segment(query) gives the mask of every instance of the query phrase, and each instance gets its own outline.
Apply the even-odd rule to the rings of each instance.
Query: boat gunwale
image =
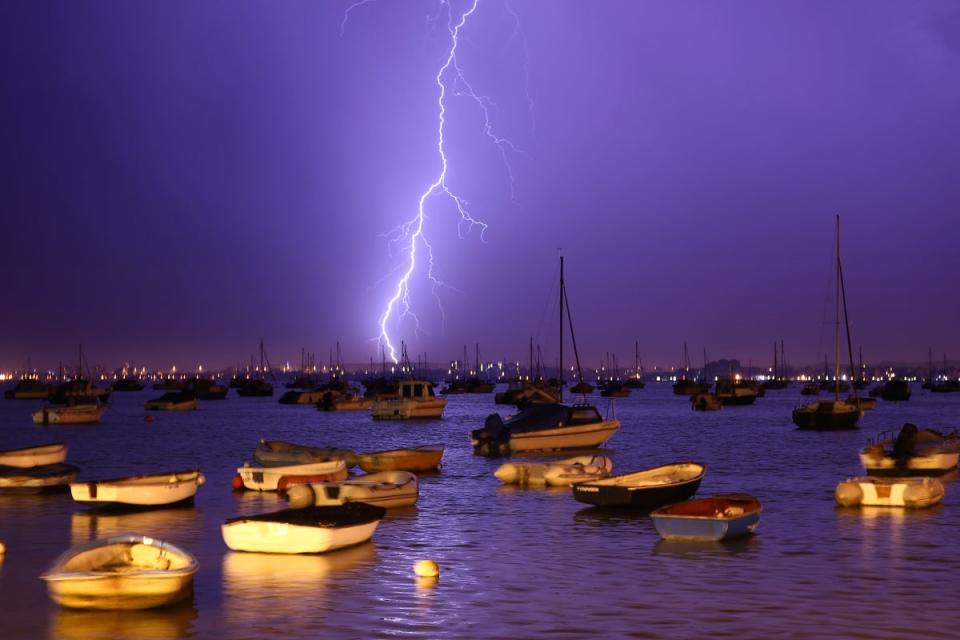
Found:
[[[648,513],[652,519],[658,517],[673,519],[682,519],[686,520],[730,522],[755,515],[759,516],[762,512],[762,505],[757,497],[740,494],[723,494],[687,500],[662,506]],[[755,504],[756,508],[734,516],[716,515],[711,516],[679,514],[670,513],[668,510],[689,502],[705,501],[726,500],[733,502],[739,502]]]
[[[160,577],[177,578],[191,576],[199,570],[199,563],[193,555],[177,545],[148,536],[132,534],[123,534],[107,538],[94,540],[70,548],[55,559],[48,569],[38,577],[46,582],[57,582],[83,579],[89,581],[103,579],[115,579],[119,577],[126,579],[153,578]],[[127,572],[75,571],[68,572],[55,570],[68,560],[88,551],[112,545],[125,543],[146,545],[161,551],[170,551],[189,560],[188,566],[176,569],[149,569]]]
[[[125,481],[137,480],[155,477],[167,477],[173,475],[178,476],[178,483],[191,481],[188,479],[180,479],[179,476],[196,473],[195,479],[198,485],[205,483],[205,478],[199,468],[195,468],[186,470],[164,473],[140,474],[140,475],[100,480],[78,481],[70,483],[84,485],[95,484],[99,485],[114,484],[118,484]],[[176,484],[168,482],[162,483],[158,482],[155,484],[165,484],[163,485]],[[120,485],[124,487],[130,485]],[[144,486],[142,485],[133,485],[136,486]],[[199,480],[202,476],[203,480]]]
[[[573,487],[575,491],[580,486],[595,486],[599,488],[618,488],[630,491],[660,489],[667,487],[678,486],[702,480],[706,470],[706,464],[690,461],[686,461],[662,465],[629,473],[609,476],[601,479],[575,483]],[[695,476],[667,483],[631,486],[618,483],[619,480],[672,467],[679,467],[682,466],[690,466],[699,467],[699,471]]]

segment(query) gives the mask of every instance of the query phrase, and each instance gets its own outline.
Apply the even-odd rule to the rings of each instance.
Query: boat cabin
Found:
[[[418,380],[405,380],[399,382],[398,394],[401,399],[418,399],[435,397],[433,390],[433,384],[429,382]]]

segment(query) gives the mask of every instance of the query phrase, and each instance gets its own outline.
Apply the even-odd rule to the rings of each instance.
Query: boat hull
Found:
[[[592,486],[588,483],[576,484],[572,487],[574,496],[577,500],[594,506],[628,508],[641,511],[651,511],[665,505],[686,500],[692,497],[699,488],[701,478],[679,484],[662,487],[640,488],[634,489],[623,487],[600,487]]]
[[[819,411],[815,408],[819,403],[815,403],[792,411],[792,420],[797,427],[802,430],[830,431],[843,430],[850,430],[856,428],[860,415],[859,411],[852,407],[850,411],[835,412]]]
[[[835,491],[835,499],[840,506],[847,507],[864,506],[906,508],[929,508],[941,502],[945,494],[943,484],[937,479],[928,477],[918,478],[886,478],[882,479],[866,477],[850,478],[838,484]]]
[[[305,553],[322,553],[359,544],[370,540],[385,513],[384,509],[360,503],[334,507],[310,507],[302,509],[290,509],[271,514],[237,518],[226,521],[221,528],[223,539],[230,549],[237,551],[290,554]]]
[[[64,490],[75,478],[80,469],[73,465],[61,463],[26,468],[10,467],[0,467],[0,493],[44,493]]]
[[[427,400],[391,398],[375,401],[372,406],[372,415],[374,419],[389,420],[441,418],[448,400],[441,398],[432,398]]]
[[[344,461],[349,469],[357,465],[357,456],[354,451],[346,449],[312,447],[281,441],[260,441],[253,455],[254,460],[265,467],[279,467],[328,462],[332,459],[340,459]]]
[[[205,482],[205,476],[197,471],[189,471],[106,481],[82,483],[71,483],[70,488],[74,501],[91,504],[144,507],[164,507],[193,500],[199,486]]]
[[[65,461],[67,453],[67,446],[62,443],[57,443],[43,446],[4,451],[0,452],[0,466],[5,466],[21,468],[27,468],[60,463]]]
[[[314,506],[337,506],[352,502],[361,502],[386,509],[415,506],[418,498],[418,480],[414,474],[402,471],[393,471],[370,474],[344,481],[313,483],[287,492],[291,507]]]
[[[106,409],[104,406],[91,406],[53,407],[43,407],[34,411],[31,415],[34,424],[89,424],[98,423]]]
[[[240,476],[246,489],[261,491],[276,491],[281,478],[285,476],[292,476],[326,474],[330,474],[337,479],[346,479],[348,475],[346,464],[343,460],[334,460],[334,461],[288,466],[266,467],[258,468],[247,466],[239,468],[237,472]]]
[[[753,532],[759,523],[761,512],[759,501],[751,497],[731,500],[722,497],[715,497],[689,501],[660,508],[650,514],[656,529],[663,540],[690,541],[719,541],[744,536]]]
[[[497,451],[486,452],[482,450],[485,444],[476,438],[471,438],[476,453],[487,455],[508,455],[512,453],[534,451],[545,451],[588,448],[596,448],[602,446],[616,433],[620,426],[619,420],[606,420],[601,422],[558,427],[510,434],[506,442],[500,444]]]
[[[395,450],[358,454],[358,463],[361,469],[368,473],[392,471],[424,472],[439,469],[444,452],[444,447],[426,447],[420,448]]]
[[[194,399],[174,402],[169,402],[151,401],[145,402],[144,406],[145,410],[164,411],[189,411],[198,409],[198,401],[195,397]]]
[[[946,451],[917,455],[911,455],[905,460],[905,464],[898,465],[898,461],[893,456],[885,454],[881,456],[873,455],[867,452],[861,452],[860,459],[863,466],[868,475],[875,476],[937,476],[945,474],[957,468],[960,461],[960,452],[952,451]]]
[[[47,584],[50,597],[60,605],[73,608],[116,610],[148,609],[180,602],[192,595],[193,577],[198,568],[196,560],[188,553],[170,544],[140,536],[121,536],[105,540],[94,541],[64,554],[42,578]],[[129,545],[145,549],[143,552],[176,569],[140,568],[132,565],[113,571],[94,566],[84,572],[71,567],[82,554],[88,554],[92,557],[109,550],[102,548]]]

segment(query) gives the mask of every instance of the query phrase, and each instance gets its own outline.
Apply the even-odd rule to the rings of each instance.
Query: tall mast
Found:
[[[563,336],[564,314],[564,295],[565,291],[564,276],[564,258],[561,254],[560,259],[560,294],[559,317],[559,336],[560,340],[559,357],[559,390],[558,395],[559,403],[563,401]]]
[[[773,378],[777,380],[778,374],[778,367],[777,348],[777,344],[775,340],[774,345],[774,357],[773,374]]]

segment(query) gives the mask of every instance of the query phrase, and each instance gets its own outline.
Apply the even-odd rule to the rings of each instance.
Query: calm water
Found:
[[[48,496],[0,496],[0,538],[9,548],[0,566],[0,607],[4,638],[74,638],[283,637],[526,638],[641,637],[859,637],[863,638],[956,637],[960,616],[955,597],[960,564],[960,483],[949,482],[944,504],[926,512],[838,510],[831,495],[838,480],[861,472],[856,452],[867,437],[911,421],[923,426],[952,428],[960,424],[960,395],[932,395],[917,388],[908,404],[880,403],[855,432],[818,434],[793,430],[789,410],[800,400],[799,387],[769,393],[754,406],[697,414],[666,385],[652,385],[615,404],[623,427],[608,445],[617,473],[687,459],[708,465],[699,495],[733,491],[754,493],[765,507],[757,535],[737,543],[662,543],[647,517],[601,513],[575,501],[568,490],[524,490],[499,487],[492,474],[499,462],[472,456],[467,435],[494,408],[492,396],[452,396],[442,421],[375,424],[367,414],[331,413],[277,404],[276,398],[208,401],[195,413],[156,414],[154,423],[143,422],[142,402],[158,392],[115,393],[101,425],[44,428],[30,425],[31,401],[0,401],[0,449],[64,440],[71,446],[68,461],[81,467],[81,480],[200,466],[208,480],[191,508],[96,517],[63,494]],[[218,529],[227,516],[284,508],[275,494],[232,494],[229,481],[262,437],[367,450],[440,442],[448,445],[441,473],[422,476],[419,506],[390,514],[367,545],[323,556],[269,556],[229,552]],[[52,604],[38,575],[68,546],[121,532],[137,532],[168,540],[193,551],[200,563],[193,602],[171,609],[128,613],[67,611]],[[422,557],[438,560],[443,574],[436,585],[419,585],[410,568]]]

